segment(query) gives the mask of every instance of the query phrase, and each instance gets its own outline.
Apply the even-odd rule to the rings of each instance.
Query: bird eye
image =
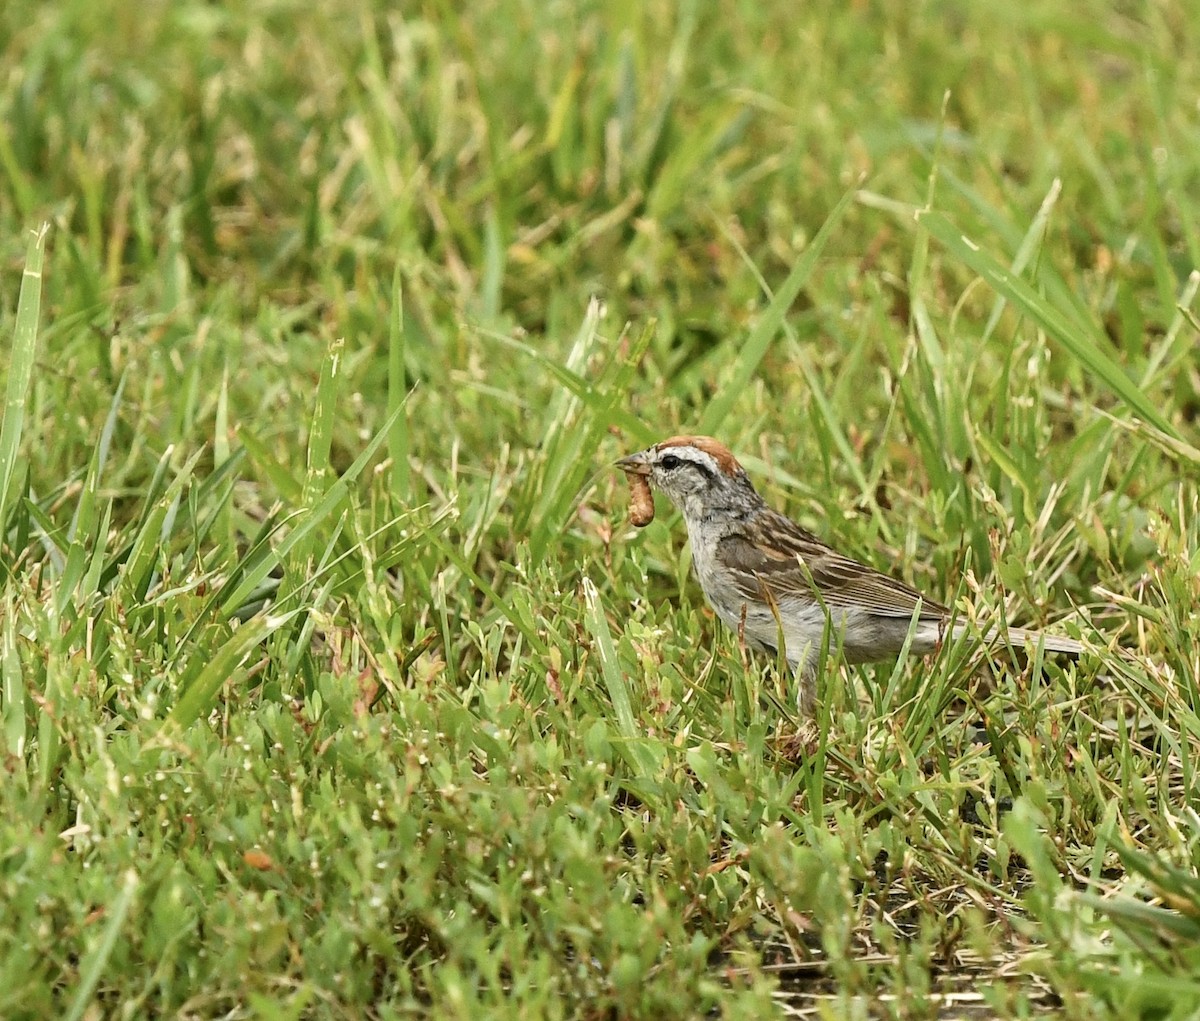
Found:
[[[674,455],[669,454],[664,456],[660,460],[660,466],[664,469],[669,471],[677,469],[683,463],[681,458]]]

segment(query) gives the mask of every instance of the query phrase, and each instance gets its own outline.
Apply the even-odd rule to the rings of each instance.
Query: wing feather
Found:
[[[815,536],[775,512],[770,512],[750,529],[728,535],[717,543],[716,558],[731,571],[741,594],[750,599],[764,598],[763,588],[775,600],[797,595],[811,596],[815,585],[825,603],[832,607],[855,607],[880,616],[909,618],[920,603],[919,619],[939,619],[948,615],[948,609],[908,585],[835,551]]]

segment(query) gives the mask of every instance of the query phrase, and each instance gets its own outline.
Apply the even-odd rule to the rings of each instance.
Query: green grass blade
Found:
[[[810,278],[825,247],[855,197],[856,189],[851,189],[844,194],[813,239],[805,249],[741,346],[729,378],[723,381],[719,389],[702,414],[698,426],[700,432],[712,434],[718,431],[744,389],[751,381],[794,301]]]
[[[250,652],[303,611],[298,608],[279,614],[260,615],[239,626],[229,639],[214,653],[200,672],[187,686],[169,713],[168,723],[180,728],[186,728],[210,711],[222,687],[233,678]]]
[[[0,709],[6,754],[12,762],[23,764],[28,726],[26,714],[26,693],[23,670],[16,645],[17,639],[15,617],[11,595],[5,592],[5,608],[0,656],[0,671],[2,675],[2,701]]]
[[[638,726],[630,700],[627,681],[621,670],[610,630],[597,589],[592,581],[585,576],[582,581],[585,603],[584,622],[594,640],[602,677],[616,717],[617,728],[622,740],[620,746],[622,756],[634,771],[635,786],[640,788],[642,782],[656,774],[658,757],[650,746],[645,733]]]
[[[1010,272],[1015,277],[1021,277],[1039,250],[1044,240],[1049,221],[1061,193],[1061,181],[1056,178],[1033,219],[1020,244],[1010,266]],[[991,336],[999,323],[1007,302],[1004,296],[1000,294],[996,301],[982,333],[981,343],[985,343]]]
[[[339,337],[330,342],[323,361],[316,390],[307,449],[307,462],[309,497],[313,495],[311,488],[316,486],[318,492],[322,487],[318,483],[329,470],[336,411],[341,378],[341,366],[345,343],[344,338]]]
[[[249,456],[264,473],[280,499],[289,503],[299,502],[304,492],[304,483],[274,456],[256,432],[247,427],[241,427],[238,433],[238,437]]]
[[[395,420],[405,410],[402,406],[395,410],[343,475],[331,486],[314,506],[290,521],[291,529],[278,547],[272,550],[243,575],[240,580],[220,602],[225,613],[234,613],[275,567],[300,545],[307,542],[309,538],[339,506],[349,493],[351,484],[356,481],[385,440]]]
[[[387,397],[389,414],[394,414],[407,402],[405,371],[405,344],[403,310],[403,288],[400,267],[398,263],[393,276],[391,313],[389,317],[388,374]],[[393,497],[400,502],[411,501],[409,455],[409,442],[407,416],[398,414],[388,437],[388,454],[391,461],[391,485]]]
[[[0,530],[6,529],[8,509],[16,502],[20,480],[15,478],[20,452],[26,402],[35,363],[42,291],[42,275],[48,223],[33,234],[28,243],[9,362],[3,419],[0,423]]]
[[[492,585],[482,578],[450,543],[434,531],[429,531],[425,537],[442,555],[469,579],[472,583],[525,638],[539,655],[545,655],[547,651],[545,643],[538,635],[535,627],[517,613]]]
[[[80,1021],[84,1016],[98,986],[133,903],[139,884],[138,875],[131,869],[125,873],[121,888],[105,913],[105,925],[100,942],[95,949],[81,964],[79,982],[75,995],[64,1017],[66,1021]]]
[[[565,367],[543,352],[528,343],[488,330],[477,328],[479,336],[526,355],[542,367],[571,394],[578,398],[586,405],[593,408],[605,406],[604,395],[598,393],[593,385],[580,375]],[[618,407],[609,407],[606,412],[612,424],[640,442],[647,443],[659,437],[656,431],[632,413]]]
[[[1061,345],[1135,412],[1173,438],[1179,438],[1176,430],[1142,392],[1137,385],[1104,351],[1105,341],[1094,326],[1083,330],[1059,308],[1040,295],[1030,284],[1012,272],[958,229],[946,215],[936,212],[922,212],[919,217],[920,224],[949,250]]]
[[[615,712],[618,730],[625,739],[634,739],[643,736],[635,721],[626,683],[618,664],[610,630],[600,602],[598,590],[590,579],[585,577],[582,582],[585,599],[585,621],[595,641],[603,679]]]
[[[148,591],[163,554],[164,529],[183,488],[192,478],[202,455],[198,450],[178,471],[160,498],[154,501],[142,518],[121,572],[120,591],[131,607],[139,605]],[[171,461],[173,451],[169,448],[159,461],[160,468]]]
[[[861,490],[866,491],[868,487],[867,479],[862,469],[860,457],[854,452],[847,437],[844,423],[839,419],[819,377],[815,364],[809,352],[799,341],[794,329],[785,317],[781,321],[781,326],[785,334],[792,343],[801,374],[828,434],[838,451],[841,463],[854,477]],[[775,298],[769,284],[735,233],[722,221],[717,224],[729,244],[734,247],[747,270],[753,274],[759,288],[769,303]]]

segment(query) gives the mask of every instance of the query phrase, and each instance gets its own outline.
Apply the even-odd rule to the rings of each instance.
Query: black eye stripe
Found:
[[[659,461],[659,467],[666,471],[674,471],[686,465],[708,478],[712,478],[715,474],[707,465],[701,462],[683,458],[673,454],[664,454]]]

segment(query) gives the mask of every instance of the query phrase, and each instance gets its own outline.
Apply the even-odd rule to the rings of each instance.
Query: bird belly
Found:
[[[840,649],[848,663],[866,663],[893,657],[900,652],[908,635],[911,622],[909,618],[883,616],[856,609],[835,608],[829,613],[817,603],[793,598],[780,601],[774,611],[764,604],[750,603],[739,593],[720,593],[731,598],[715,598],[709,593],[709,602],[723,622],[741,635],[752,648],[777,654],[781,634],[787,661],[794,671],[808,672],[814,668],[826,628],[830,627],[829,643],[832,650]],[[911,647],[915,653],[929,652],[936,646],[939,636],[936,622],[920,621],[914,632]]]
[[[724,623],[744,638],[748,645],[761,651],[777,652],[781,633],[787,661],[794,670],[808,672],[813,669],[826,627],[831,624],[830,649],[840,647],[846,660],[852,663],[870,662],[895,656],[902,648],[909,630],[910,618],[886,616],[855,608],[831,607],[829,612],[813,599],[792,595],[782,597],[772,606],[764,602],[748,600],[716,562],[713,547],[692,534],[693,566],[709,604]],[[920,621],[915,632],[912,647],[918,653],[930,651],[938,641],[937,622]]]
[[[910,617],[888,616],[857,611],[857,621],[845,625],[842,648],[845,659],[851,663],[872,662],[893,657],[900,653],[908,636],[912,623]],[[940,629],[937,621],[919,620],[913,632],[910,650],[919,654],[930,652],[935,648],[940,638]]]
[[[840,650],[845,661],[852,664],[873,662],[894,657],[901,651],[910,631],[911,618],[881,615],[855,608],[831,607],[829,611],[814,603],[792,599],[780,607],[788,661],[796,668],[803,669],[811,665],[821,646],[826,626],[830,628],[829,643],[831,650]],[[914,629],[910,649],[918,654],[928,652],[935,648],[939,638],[937,622],[919,621]]]

